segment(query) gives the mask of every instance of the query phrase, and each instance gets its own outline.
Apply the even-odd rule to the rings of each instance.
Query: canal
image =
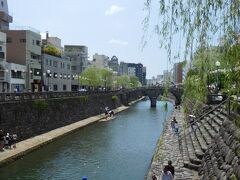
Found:
[[[173,110],[172,104],[168,102],[168,108],[166,112],[164,109],[165,102],[158,101],[156,108],[150,109],[150,101],[141,101],[122,113],[116,115],[116,119],[105,122],[98,122],[80,129],[81,130],[75,132],[37,150],[9,165],[0,169],[0,180],[16,179],[23,180],[45,180],[49,179],[70,180],[74,180],[81,179],[82,176],[87,176],[89,180],[143,180],[147,172],[149,166],[159,137],[163,129],[164,123]]]

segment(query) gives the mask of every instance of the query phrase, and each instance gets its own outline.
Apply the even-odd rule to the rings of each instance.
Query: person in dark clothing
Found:
[[[168,162],[168,165],[166,166],[169,172],[170,171],[172,174],[174,178],[175,173],[174,168],[172,165],[172,161],[170,159]]]

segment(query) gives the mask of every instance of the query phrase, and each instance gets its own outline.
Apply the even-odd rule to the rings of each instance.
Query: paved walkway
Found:
[[[163,166],[167,165],[169,159],[170,160],[171,160],[175,169],[175,178],[173,179],[180,180],[198,180],[199,178],[197,172],[187,169],[183,167],[183,160],[182,155],[179,149],[178,140],[178,138],[176,134],[172,130],[170,124],[173,116],[175,116],[180,128],[180,131],[183,126],[184,117],[184,113],[177,110],[175,110],[172,115],[166,122],[164,130],[162,135],[157,145],[154,157],[148,174],[146,179],[148,180],[152,180],[152,175],[156,175],[160,180],[161,173],[163,169]]]
[[[99,114],[101,115],[94,116],[80,121],[48,132],[20,142],[16,144],[17,149],[5,150],[4,152],[0,152],[0,167],[5,165],[13,161],[42,146],[49,143],[54,140],[60,137],[68,134],[80,128],[105,118],[105,114]],[[114,110],[115,115],[116,114],[130,108],[126,106],[122,106]],[[141,97],[140,99],[129,103],[131,105],[143,99]]]

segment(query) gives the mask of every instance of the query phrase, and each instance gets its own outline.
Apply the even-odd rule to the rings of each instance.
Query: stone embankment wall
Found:
[[[234,122],[227,119],[223,122],[222,128],[221,126],[219,133],[214,139],[213,143],[208,148],[204,156],[202,165],[199,172],[202,180],[213,180],[217,179],[224,180],[230,179],[231,180],[236,180],[240,179],[240,128],[237,127]]]
[[[25,101],[9,102],[5,102],[0,104],[0,128],[5,132],[14,133],[18,134],[19,141],[41,134],[45,133],[52,130],[84,119],[104,112],[104,108],[107,106],[111,109],[117,108],[122,105],[127,105],[131,100],[136,100],[142,96],[141,91],[128,91],[126,92],[115,93],[101,94],[90,94],[85,96],[81,96],[72,98],[62,98],[54,99]]]

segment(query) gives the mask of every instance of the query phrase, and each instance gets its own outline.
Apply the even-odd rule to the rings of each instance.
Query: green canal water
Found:
[[[156,108],[150,108],[150,101],[142,101],[132,106],[129,110],[116,115],[116,119],[105,122],[98,122],[80,129],[80,130],[58,140],[44,147],[29,154],[9,165],[0,169],[0,180],[46,180],[50,179],[63,180],[81,180],[82,176],[87,176],[89,180],[143,180],[148,170],[155,148],[157,142],[162,132],[165,120],[169,117],[173,110],[173,105],[169,102],[167,113],[164,109],[165,102],[158,101]]]

